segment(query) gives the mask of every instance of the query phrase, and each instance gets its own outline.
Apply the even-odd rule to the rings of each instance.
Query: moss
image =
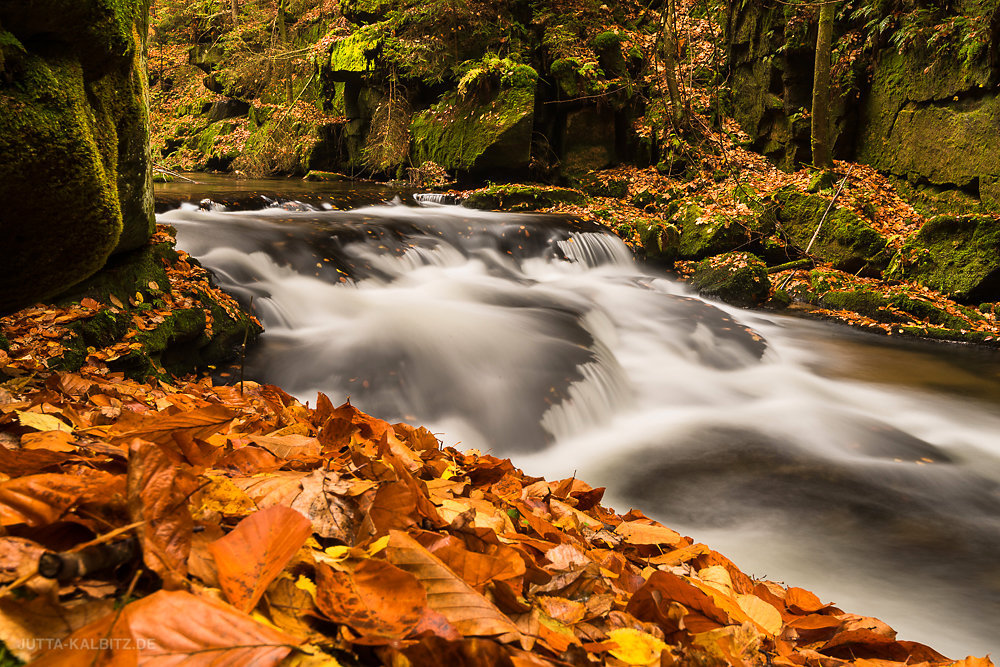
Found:
[[[927,286],[941,291],[961,302],[1000,301],[1000,220],[990,216],[938,216],[928,221],[915,236],[905,244],[899,256],[890,268],[890,274],[895,278],[915,279]]]
[[[680,241],[680,233],[676,226],[672,224],[661,222],[648,223],[643,221],[636,221],[635,226],[639,245],[645,257],[650,260],[671,268],[678,256]]]
[[[686,259],[701,259],[747,246],[751,236],[749,231],[739,218],[720,215],[714,215],[706,220],[699,220],[701,209],[695,205],[689,205],[684,212],[679,244],[679,257]]]
[[[741,307],[753,307],[763,304],[768,298],[770,291],[770,283],[765,264],[755,256],[742,252],[731,252],[705,259],[697,264],[692,279],[692,285],[702,296],[719,300]]]
[[[819,296],[818,301],[819,305],[830,310],[846,310],[869,317],[877,321],[889,323],[898,322],[907,322],[908,318],[899,315],[889,310],[890,302],[886,297],[873,291],[864,289],[843,290],[831,290]]]
[[[835,269],[856,273],[878,274],[887,266],[889,258],[885,252],[887,241],[873,228],[850,210],[835,207],[827,216],[810,252],[817,257],[832,264]],[[768,212],[784,232],[803,250],[808,246],[829,205],[829,199],[815,195],[806,195],[791,187],[786,187],[773,194]]]
[[[493,98],[486,102],[470,99],[461,99],[456,92],[448,93],[427,111],[416,115],[411,125],[413,161],[418,164],[431,161],[448,170],[513,169],[526,167],[530,157],[531,136],[534,104],[534,90],[526,88],[515,87],[500,90]]]
[[[547,186],[513,185],[494,185],[471,193],[463,203],[464,207],[485,210],[525,211],[549,208],[559,203],[582,205],[585,201],[585,196],[577,190]]]
[[[330,44],[329,57],[326,63],[331,71],[337,74],[351,73],[358,74],[371,70],[373,63],[373,54],[378,50],[381,40],[374,28],[369,27],[358,30],[349,36],[334,41]]]
[[[127,303],[138,292],[142,294],[144,301],[150,301],[169,285],[164,264],[177,258],[176,252],[169,243],[161,243],[113,257],[99,273],[56,297],[56,303],[68,303],[89,297],[101,302],[107,302],[111,295],[123,303]]]
[[[152,207],[144,62],[138,35],[144,35],[149,4],[132,0],[77,2],[51,0],[37,3],[6,3],[0,10],[4,77],[0,77],[0,95],[5,112],[0,115],[0,197],[4,203],[4,256],[0,266],[0,313],[50,296],[95,273],[111,253],[140,246],[152,233]],[[43,41],[48,46],[36,53],[30,49]],[[29,196],[43,187],[45,196]]]
[[[5,335],[0,330],[0,351],[9,351],[10,347],[9,346],[9,342]]]

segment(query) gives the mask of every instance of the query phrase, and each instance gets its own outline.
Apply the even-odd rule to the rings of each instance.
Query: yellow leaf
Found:
[[[629,665],[659,665],[662,651],[669,648],[667,644],[654,636],[644,632],[630,628],[615,629],[608,633],[610,640],[617,644],[619,648],[610,650],[610,654]]]
[[[315,583],[304,575],[299,575],[299,576],[295,583],[295,587],[308,593],[309,593],[312,598],[315,599],[317,588]]]
[[[754,623],[769,634],[775,635],[779,633],[783,625],[783,620],[778,610],[773,606],[755,595],[737,595],[737,601],[740,607]]]
[[[214,511],[228,515],[245,515],[253,512],[257,509],[256,505],[250,497],[227,477],[209,475],[210,483],[202,490],[202,508],[207,511]]]
[[[390,539],[388,535],[381,537],[366,548],[368,554],[373,556],[383,550],[388,546]]]
[[[33,428],[41,432],[52,431],[59,431],[72,432],[73,428],[55,416],[41,413],[22,411],[17,411],[18,418],[22,426]]]

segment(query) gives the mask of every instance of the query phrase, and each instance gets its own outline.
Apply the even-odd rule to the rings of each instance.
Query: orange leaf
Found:
[[[192,437],[204,439],[220,430],[236,415],[226,407],[213,406],[172,414],[165,412],[140,415],[132,412],[123,412],[122,416],[109,432],[113,443],[118,444],[137,438],[169,446],[174,445],[173,434],[178,431],[187,431]]]
[[[680,534],[662,525],[648,523],[641,521],[628,521],[620,524],[615,530],[627,543],[635,545],[659,545],[664,544],[672,546],[680,542]]]
[[[801,588],[792,587],[787,590],[785,598],[785,602],[788,608],[798,613],[810,613],[818,611],[826,606],[821,601],[816,595],[809,591]]]
[[[339,572],[324,564],[318,566],[316,605],[322,613],[335,622],[346,624],[368,637],[401,638],[413,630],[422,619],[427,602],[427,597],[421,584],[410,574],[385,561],[376,559],[365,559],[360,562],[353,572]]]
[[[274,580],[311,534],[311,524],[302,514],[293,509],[276,505],[254,513],[241,521],[232,532],[208,546],[217,566],[220,586],[232,604],[243,611],[249,611],[254,608],[268,585]]]
[[[415,576],[426,588],[428,606],[444,615],[457,631],[466,636],[520,635],[512,621],[487,599],[464,581],[435,556],[406,533],[393,530],[390,534],[390,541],[387,553],[388,559],[397,566]]]
[[[0,524],[7,526],[23,523],[33,526],[46,525],[57,520],[79,500],[85,489],[87,483],[79,477],[53,473],[11,479],[0,484]]]
[[[280,662],[301,640],[258,622],[247,615],[228,606],[182,591],[158,591],[76,631],[61,643],[61,648],[44,653],[33,665],[52,666],[103,664],[134,665],[139,663],[180,664],[190,667],[217,665],[274,665]],[[92,646],[94,650],[81,651],[78,646]]]

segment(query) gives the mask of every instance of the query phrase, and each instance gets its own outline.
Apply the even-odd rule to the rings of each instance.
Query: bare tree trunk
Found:
[[[664,45],[663,49],[664,55],[665,77],[672,110],[672,117],[675,127],[679,130],[684,119],[684,111],[681,99],[677,75],[678,67],[677,55],[678,51],[676,33],[675,0],[667,0],[661,19],[661,33]]]
[[[238,17],[238,0],[231,0],[231,10],[232,18],[234,25],[237,23]]]
[[[819,168],[829,168],[832,164],[830,140],[830,93],[832,36],[836,5],[832,0],[828,0],[820,8],[818,32],[816,47],[812,106],[811,144],[813,165]]]
[[[284,77],[285,95],[287,104],[291,104],[294,95],[293,82],[293,67],[291,59],[289,57],[283,66],[279,67]],[[279,38],[283,49],[287,48],[288,40],[288,34],[285,19],[285,7],[288,0],[279,0],[277,10],[277,21],[279,33]]]

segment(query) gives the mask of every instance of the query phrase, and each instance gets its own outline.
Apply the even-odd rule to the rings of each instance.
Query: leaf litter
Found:
[[[15,656],[41,664],[474,665],[901,665],[992,665],[986,657],[953,662],[925,645],[899,640],[884,622],[844,612],[806,590],[751,578],[724,556],[633,510],[621,515],[599,503],[604,492],[574,478],[554,482],[528,476],[504,459],[443,446],[426,429],[386,422],[320,395],[313,409],[276,387],[249,382],[240,387],[216,385],[210,379],[142,384],[95,366],[75,373],[60,372],[26,382],[9,382],[0,393],[0,573],[0,638]],[[87,561],[81,575],[50,578],[38,573],[41,559],[49,563]]]

